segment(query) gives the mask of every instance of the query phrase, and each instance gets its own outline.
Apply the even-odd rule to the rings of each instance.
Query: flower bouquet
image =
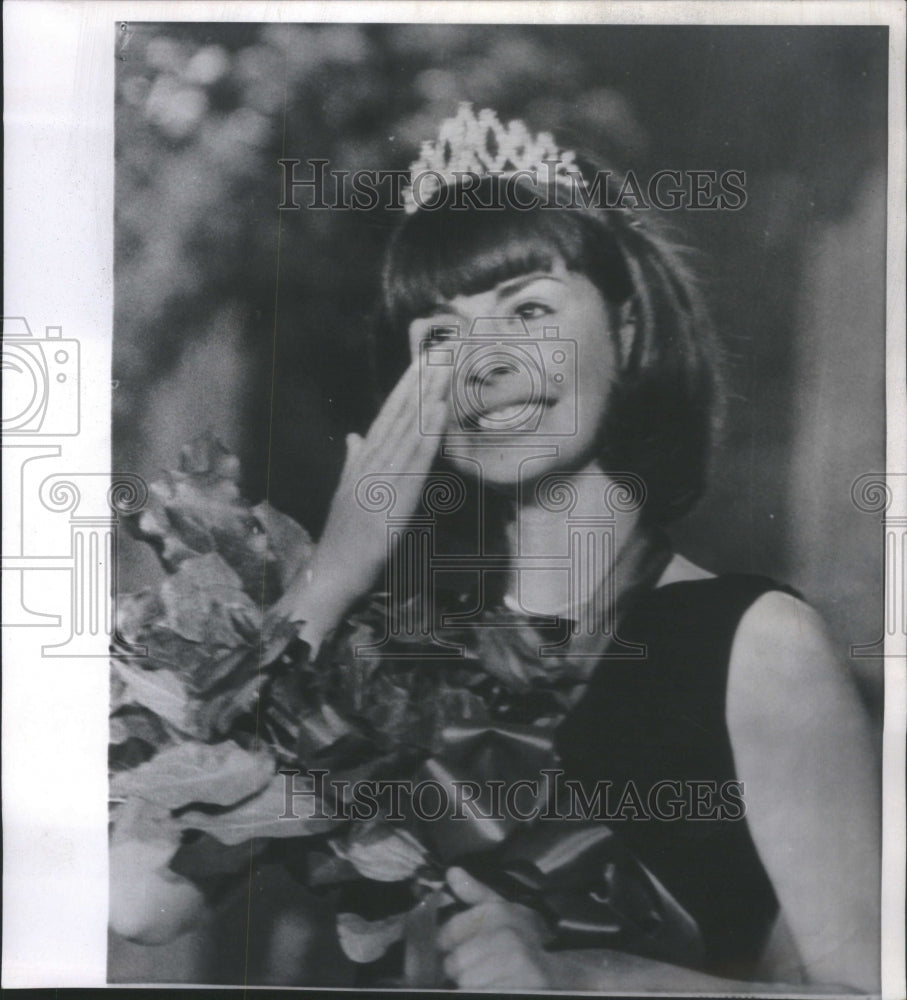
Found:
[[[179,469],[149,488],[149,503],[134,521],[134,531],[154,547],[167,573],[159,587],[118,599],[118,623],[124,639],[147,652],[143,658],[115,656],[112,666],[111,761],[111,849],[140,862],[157,859],[186,892],[186,917],[160,929],[160,940],[189,926],[192,900],[214,882],[240,878],[255,854],[280,841],[293,876],[308,890],[332,894],[340,944],[349,959],[375,969],[374,981],[387,985],[444,986],[433,937],[440,912],[456,904],[445,884],[445,870],[453,862],[472,871],[507,898],[533,906],[550,920],[554,947],[614,947],[689,962],[697,947],[695,925],[620,845],[604,823],[540,822],[545,803],[544,782],[515,808],[494,808],[493,794],[549,772],[556,763],[553,738],[573,683],[568,674],[532,672],[516,641],[504,642],[483,628],[484,643],[459,634],[463,656],[440,658],[418,629],[387,642],[388,595],[378,594],[356,607],[315,659],[292,625],[269,611],[312,555],[313,543],[302,527],[264,502],[253,506],[239,494],[239,461],[210,436],[183,448]]]

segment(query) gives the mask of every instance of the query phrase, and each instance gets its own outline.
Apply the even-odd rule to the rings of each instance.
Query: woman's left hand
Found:
[[[548,989],[555,985],[552,977],[554,958],[543,949],[551,936],[542,917],[529,907],[507,901],[461,869],[452,867],[447,874],[448,885],[460,900],[470,908],[451,917],[439,932],[438,944],[444,955],[444,971],[459,988],[475,990],[492,988],[500,990]]]
[[[438,933],[438,945],[444,956],[443,966],[448,977],[461,989],[506,991],[557,990],[592,992],[619,991],[637,993],[654,990],[696,992],[745,992],[759,986],[771,991],[768,985],[728,980],[649,958],[608,949],[546,951],[552,935],[543,918],[535,911],[525,906],[508,902],[460,868],[453,868],[446,873],[449,888],[470,908],[451,917]]]

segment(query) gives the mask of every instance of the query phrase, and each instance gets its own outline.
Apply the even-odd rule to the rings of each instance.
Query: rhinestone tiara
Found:
[[[484,176],[506,176],[526,171],[534,175],[542,174],[553,181],[581,175],[573,151],[559,149],[550,132],[541,132],[534,136],[522,121],[514,120],[504,126],[494,111],[486,108],[475,114],[471,102],[461,102],[456,115],[441,122],[438,140],[427,140],[422,143],[419,158],[410,165],[410,184],[403,190],[404,208],[409,215],[414,213],[444,186],[454,184],[465,174]],[[418,177],[419,200],[413,196]]]

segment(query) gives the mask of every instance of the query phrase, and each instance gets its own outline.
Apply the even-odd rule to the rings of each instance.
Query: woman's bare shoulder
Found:
[[[767,681],[772,679],[783,684],[813,683],[819,674],[840,673],[841,661],[830,640],[823,621],[817,611],[798,597],[782,590],[770,590],[760,596],[744,613],[737,628],[732,649],[730,680],[747,686],[748,678],[763,692]]]

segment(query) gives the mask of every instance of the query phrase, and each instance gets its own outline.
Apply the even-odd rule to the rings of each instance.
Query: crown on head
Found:
[[[410,183],[403,193],[405,211],[411,214],[430,201],[442,186],[455,183],[465,174],[506,176],[525,171],[535,176],[539,175],[553,181],[581,174],[573,151],[559,149],[550,133],[541,132],[534,136],[522,121],[515,120],[504,126],[492,109],[482,109],[476,116],[470,102],[461,102],[456,115],[441,122],[438,139],[422,142],[419,158],[410,166]],[[418,202],[414,195],[415,179],[420,176]]]

